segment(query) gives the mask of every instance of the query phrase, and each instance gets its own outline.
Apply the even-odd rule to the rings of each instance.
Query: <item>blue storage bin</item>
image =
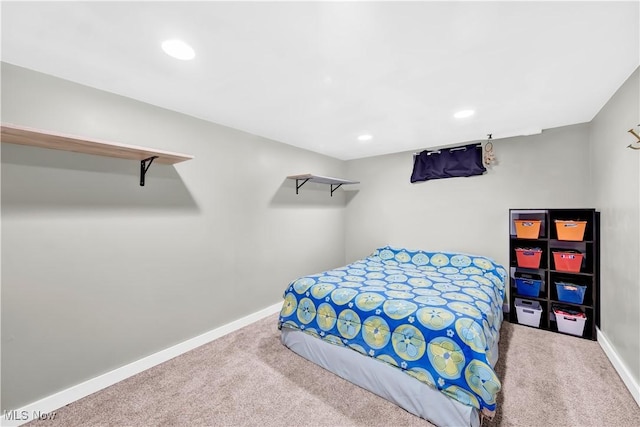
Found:
[[[559,301],[578,304],[582,304],[584,299],[585,292],[587,287],[583,285],[579,285],[571,283],[563,282],[555,282]]]
[[[522,273],[516,273],[515,281],[517,288],[517,293],[524,296],[539,297],[542,281],[541,279],[537,280],[536,278],[540,278],[540,276],[538,275]]]

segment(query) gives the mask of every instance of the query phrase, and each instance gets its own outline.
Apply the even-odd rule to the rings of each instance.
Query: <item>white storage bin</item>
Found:
[[[539,328],[542,311],[541,305],[538,301],[534,301],[516,298],[515,303],[518,323]]]
[[[582,314],[574,315],[559,313],[554,310],[555,315],[559,332],[566,333],[582,337],[586,320],[586,316]]]

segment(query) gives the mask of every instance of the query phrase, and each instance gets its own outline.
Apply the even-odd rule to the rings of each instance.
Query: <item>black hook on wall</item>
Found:
[[[637,146],[633,146],[633,144],[640,144],[640,135],[639,135],[635,132],[633,128],[628,131],[631,134],[636,137],[637,141],[632,144],[629,144],[628,147],[629,148],[636,150],[640,150],[640,145],[636,147]],[[640,127],[640,123],[638,126]]]

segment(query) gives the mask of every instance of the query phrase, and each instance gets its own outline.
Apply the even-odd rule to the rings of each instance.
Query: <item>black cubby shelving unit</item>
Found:
[[[542,309],[539,328],[559,333],[553,308],[556,304],[581,311],[587,314],[582,338],[596,340],[596,329],[600,324],[600,277],[599,273],[600,257],[600,213],[594,209],[510,209],[510,246],[509,265],[510,275],[509,320],[514,323],[518,323],[517,313],[515,302],[516,298],[539,302]],[[582,241],[559,240],[555,223],[556,220],[587,221]],[[553,254],[554,250],[579,252],[583,254],[582,264],[579,272],[557,271]],[[557,293],[556,282],[568,282],[587,287],[582,304],[575,304],[559,301]],[[515,278],[517,273],[538,275],[542,282],[539,295],[535,297],[518,294]],[[542,252],[539,268],[522,268],[517,263],[516,248],[540,248]],[[517,238],[514,220],[541,220],[540,231],[537,238]]]

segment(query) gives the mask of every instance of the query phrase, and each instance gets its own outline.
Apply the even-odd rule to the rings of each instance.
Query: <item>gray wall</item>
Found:
[[[411,185],[412,152],[347,161],[347,175],[362,182],[358,191],[348,192],[348,208],[346,212],[346,256],[348,262],[366,256],[374,248],[386,244],[438,250],[450,250],[485,254],[506,265],[508,261],[509,229],[508,208],[569,208],[594,207],[601,211],[601,283],[601,329],[628,368],[636,383],[640,383],[640,253],[640,152],[625,148],[635,139],[626,131],[640,123],[639,103],[640,99],[639,74],[637,69],[590,123],[546,130],[540,135],[494,141],[495,150],[499,163],[484,176],[431,181]]]
[[[588,124],[582,124],[546,130],[538,135],[493,141],[498,162],[484,176],[436,180],[413,184],[409,182],[413,160],[411,152],[347,161],[348,176],[361,181],[360,189],[349,203],[346,215],[346,256],[349,261],[368,255],[372,248],[387,244],[419,248],[467,252],[487,255],[506,266],[509,252],[509,208],[531,208],[590,207],[592,203],[587,183],[589,179]]]
[[[601,329],[629,370],[636,383],[640,383],[640,225],[640,152],[625,148],[636,139],[626,131],[632,128],[638,130],[637,126],[640,121],[640,70],[636,70],[608,102],[591,122],[590,141],[592,153],[593,191],[597,206],[601,212],[601,253],[601,298],[602,302],[601,319]]]
[[[284,179],[287,175],[311,172],[324,175],[345,176],[346,165],[341,161],[7,64],[2,64],[2,122],[190,154],[196,159],[172,166],[152,164],[145,188],[138,185],[139,162],[7,144],[2,144],[2,332],[2,410],[17,408],[279,302],[286,283],[300,275],[335,267],[344,263],[344,192],[338,191],[330,198],[328,186],[307,183],[296,197],[294,181]]]
[[[638,381],[639,320],[640,153],[624,148],[633,140],[625,131],[638,123],[638,70],[591,123],[546,130],[540,135],[494,141],[498,162],[485,176],[410,184],[412,152],[343,162],[159,108],[2,63],[2,121],[196,155],[194,160],[172,166],[152,165],[144,189],[138,186],[139,163],[129,161],[2,144],[2,409],[17,408],[280,301],[286,282],[302,274],[326,269],[366,256],[377,246],[388,244],[483,253],[506,265],[508,256],[509,208],[596,207],[602,211],[603,276],[602,329]],[[326,186],[307,183],[296,197],[293,181],[285,180],[285,175],[308,172],[352,178],[363,182],[330,195]]]

